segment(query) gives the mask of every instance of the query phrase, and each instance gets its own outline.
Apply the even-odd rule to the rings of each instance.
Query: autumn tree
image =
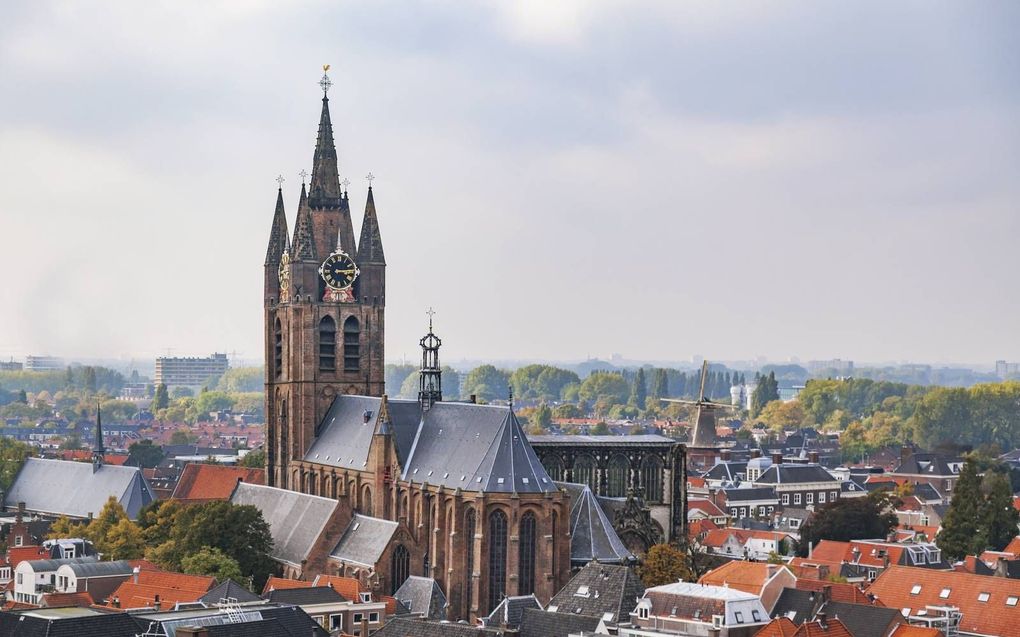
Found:
[[[804,424],[805,414],[800,404],[796,401],[785,402],[776,400],[766,404],[757,417],[757,421],[765,424],[772,430],[778,433],[787,430],[800,428]]]
[[[637,570],[638,575],[646,588],[683,581],[693,581],[697,578],[690,568],[687,556],[683,551],[669,544],[656,544],[649,549]]]
[[[239,582],[245,579],[238,561],[223,553],[220,549],[205,546],[196,552],[181,559],[181,573],[214,577],[218,582],[223,582],[229,579]]]

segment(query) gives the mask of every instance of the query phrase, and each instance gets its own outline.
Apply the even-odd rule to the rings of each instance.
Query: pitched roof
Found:
[[[698,580],[699,584],[719,586],[724,586],[756,595],[760,595],[763,587],[767,582],[782,570],[789,570],[782,566],[761,562],[754,562],[733,560],[706,573]]]
[[[286,604],[292,604],[300,606],[316,604],[338,603],[348,601],[330,586],[313,586],[299,588],[277,589],[270,592],[267,597],[270,602]]]
[[[564,637],[584,631],[588,632],[595,631],[602,618],[595,616],[558,612],[547,612],[533,608],[526,608],[522,613],[519,632],[520,637]]]
[[[888,637],[891,628],[905,621],[898,609],[878,605],[862,604],[857,604],[829,601],[824,604],[820,610],[825,612],[827,616],[841,621],[854,637]]]
[[[264,595],[274,590],[280,589],[299,588],[312,586],[313,582],[292,579],[274,576],[270,576],[267,580],[262,593]]]
[[[936,628],[929,627],[915,626],[907,624],[900,624],[890,637],[943,637],[944,635],[942,631]]]
[[[336,546],[330,554],[330,557],[345,563],[354,563],[370,567],[375,567],[389,543],[398,526],[396,522],[362,515],[355,513]]]
[[[103,465],[97,469],[90,463],[45,459],[32,457],[27,459],[17,474],[11,487],[4,495],[5,507],[24,501],[28,511],[86,519],[90,514],[98,516],[111,496],[117,499],[131,519],[136,519],[140,510],[154,499],[151,489],[138,467]]]
[[[403,470],[402,479],[467,491],[535,493],[556,492],[556,487],[527,441],[518,419],[507,406],[446,402],[437,403],[423,415],[416,401],[388,400],[389,422]],[[367,465],[369,452],[376,427],[381,399],[372,397],[341,395],[335,399],[320,426],[318,437],[303,458],[309,462],[343,468],[363,469]]]
[[[736,503],[749,501],[770,500],[777,500],[778,498],[773,487],[755,487],[753,488],[733,488],[725,489],[724,493],[727,503]]]
[[[840,619],[832,618],[824,621],[816,620],[802,624],[794,634],[794,637],[856,637]]]
[[[960,463],[960,459],[953,459],[937,453],[921,452],[915,452],[906,458],[890,473],[895,474],[944,476],[954,476],[959,474],[951,469],[950,462]]]
[[[571,562],[575,565],[583,565],[594,560],[608,564],[620,564],[635,560],[633,556],[616,533],[608,516],[598,500],[588,486],[569,483],[555,483],[567,490],[571,498],[570,526],[571,532]]]
[[[703,498],[689,498],[688,503],[688,516],[691,510],[695,510],[700,511],[710,517],[725,517],[726,515],[715,503],[710,500]]]
[[[774,619],[755,634],[754,637],[793,637],[796,633],[798,626],[792,621],[785,616],[781,616]]]
[[[814,592],[823,592],[828,591],[829,598],[833,601],[857,604],[869,604],[873,602],[864,591],[855,584],[828,581],[824,580],[799,578],[796,583],[796,589]]]
[[[387,622],[384,626],[373,634],[376,637],[467,637],[494,636],[500,634],[499,630],[485,629],[475,625],[423,620],[414,618],[396,617]]]
[[[499,626],[514,629],[519,627],[524,610],[530,608],[542,611],[542,607],[535,594],[518,596],[506,596],[489,614],[483,621],[486,626]]]
[[[427,619],[446,619],[447,598],[437,583],[434,579],[411,575],[407,578],[392,596],[408,607],[412,614],[421,616]]]
[[[821,602],[818,595],[812,591],[789,588],[784,588],[772,609],[772,617],[785,618],[798,625],[813,617],[816,608],[820,606]]]
[[[223,582],[211,589],[198,600],[209,606],[215,605],[226,599],[233,599],[240,603],[256,601],[262,599],[243,586],[228,578]]]
[[[886,606],[899,609],[905,609],[912,615],[925,610],[927,606],[956,606],[962,614],[960,625],[962,631],[1005,637],[1020,637],[1020,590],[1016,580],[949,571],[900,566],[891,566],[882,573],[867,590]]]
[[[1003,550],[1003,552],[1012,553],[1015,557],[1020,557],[1020,535],[1012,539],[1009,543]]]
[[[82,637],[88,635],[103,635],[103,637],[135,637],[139,631],[135,620],[129,615],[122,613],[104,613],[90,609],[82,608],[73,613],[57,609],[42,609],[0,613],[0,636],[5,637]]]
[[[605,564],[595,562],[591,562],[579,570],[557,594],[548,602],[547,609],[553,612],[586,615],[600,618],[611,612],[615,617],[614,622],[619,623],[629,621],[629,614],[634,608],[637,601],[644,593],[644,586],[631,567]]]
[[[274,559],[294,565],[299,565],[307,558],[327,523],[333,515],[338,505],[336,500],[296,492],[277,488],[246,483],[238,483],[230,502],[239,505],[252,505],[259,509],[269,526],[273,540],[271,555]]]
[[[715,615],[724,616],[727,624],[736,623],[732,612],[727,612],[728,604],[735,603],[750,606],[750,610],[758,611],[760,617],[767,618],[768,614],[758,596],[732,588],[683,582],[678,582],[646,589],[642,603],[651,602],[650,614],[661,617],[675,617],[683,619],[709,618]]]
[[[790,484],[824,482],[837,483],[836,479],[822,466],[815,464],[784,464],[773,465],[762,474],[759,478],[755,480],[755,484]]]
[[[355,601],[359,601],[361,592],[368,592],[368,590],[358,579],[349,577],[322,575],[317,575],[312,584],[314,586],[329,586],[346,599]],[[387,614],[393,614],[390,610]]]
[[[215,500],[228,500],[239,481],[260,485],[265,484],[265,470],[261,468],[251,468],[236,466],[216,465],[201,463],[188,463],[183,470],[172,495],[172,499],[193,502],[203,502]]]
[[[69,607],[91,607],[95,602],[89,592],[85,591],[80,592],[60,593],[47,593],[43,595],[39,606],[46,608]]]

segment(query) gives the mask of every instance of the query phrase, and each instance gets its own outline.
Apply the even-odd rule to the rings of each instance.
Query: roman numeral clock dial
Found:
[[[353,285],[360,272],[353,259],[343,251],[338,249],[331,254],[322,264],[319,269],[319,273],[326,285],[323,301],[332,302],[353,302],[354,298],[352,290]]]

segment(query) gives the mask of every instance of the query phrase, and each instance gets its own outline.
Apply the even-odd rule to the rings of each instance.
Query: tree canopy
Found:
[[[875,491],[864,497],[844,498],[820,507],[814,514],[800,529],[800,540],[798,544],[798,554],[806,557],[810,546],[816,545],[822,540],[848,541],[857,539],[878,538],[885,538],[897,524],[897,518],[891,507],[890,495],[882,491]]]

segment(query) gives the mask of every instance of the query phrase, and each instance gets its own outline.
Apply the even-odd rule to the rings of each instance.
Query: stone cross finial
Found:
[[[282,184],[285,180],[281,173],[276,179],[275,177],[275,181],[277,181],[279,188],[282,189]]]
[[[305,170],[303,169],[298,173],[302,180],[302,184],[304,184],[307,177],[309,173]]]
[[[369,183],[369,187],[371,187],[372,183],[376,177],[375,177],[373,173],[369,172],[366,176],[365,178],[367,179]]]
[[[430,306],[426,312],[429,318],[429,328],[430,334],[433,330],[433,317],[435,314],[435,312],[431,306]]]

